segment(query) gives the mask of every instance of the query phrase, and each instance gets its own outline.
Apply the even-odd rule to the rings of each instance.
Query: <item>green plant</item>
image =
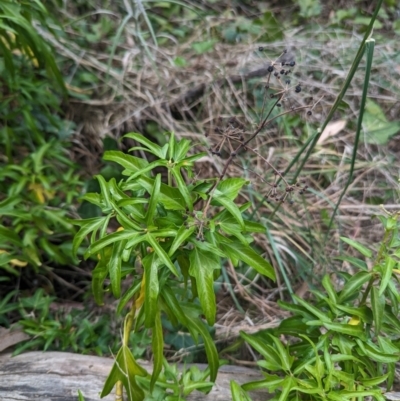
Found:
[[[379,216],[385,231],[378,251],[373,258],[373,251],[353,240],[346,238],[341,239],[367,259],[346,256],[341,259],[346,261],[358,271],[354,275],[344,272],[325,276],[322,281],[323,290],[312,291],[313,299],[305,300],[295,296],[295,304],[280,302],[281,307],[291,312],[293,316],[282,321],[278,329],[262,331],[254,335],[241,334],[242,338],[264,357],[258,364],[263,370],[264,380],[245,384],[240,389],[237,385],[232,386],[234,401],[249,399],[247,394],[243,396],[243,391],[265,388],[275,393],[274,399],[282,401],[287,400],[330,400],[363,399],[370,396],[378,400],[384,400],[382,385],[388,390],[393,386],[395,375],[395,364],[400,358],[400,329],[399,312],[400,298],[398,290],[400,267],[399,213],[391,214]]]
[[[66,157],[65,152],[60,142],[52,140],[41,146],[36,151],[21,159],[19,164],[9,163],[2,168],[0,174],[0,192],[7,195],[4,199],[0,199],[0,267],[15,275],[19,275],[19,269],[29,265],[36,272],[40,269],[48,269],[48,264],[56,263],[62,265],[72,264],[76,260],[72,255],[72,238],[74,231],[72,224],[67,220],[68,207],[78,196],[82,184],[76,174],[74,165]]]
[[[101,194],[93,193],[86,194],[83,198],[99,207],[104,214],[100,217],[74,221],[80,228],[74,240],[73,248],[75,253],[84,239],[90,234],[90,245],[85,254],[85,258],[92,257],[98,261],[93,273],[92,289],[97,303],[102,304],[105,292],[109,291],[120,300],[117,310],[120,314],[127,304],[132,304],[125,319],[123,343],[102,394],[108,394],[115,383],[122,382],[128,393],[129,399],[144,398],[143,391],[138,382],[138,376],[146,377],[147,373],[136,363],[128,347],[129,332],[133,329],[136,333],[144,328],[152,330],[152,349],[154,356],[154,370],[151,377],[150,390],[154,388],[163,366],[163,336],[161,317],[165,313],[170,322],[184,330],[188,330],[195,341],[202,336],[209,364],[210,381],[215,381],[219,364],[217,352],[202,315],[210,326],[215,322],[216,304],[213,283],[220,274],[221,262],[226,258],[236,265],[241,261],[251,266],[260,273],[272,279],[274,275],[272,266],[252,249],[250,233],[264,231],[264,227],[243,217],[250,203],[239,206],[234,202],[246,180],[239,178],[201,180],[194,176],[193,163],[205,154],[199,153],[189,157],[190,144],[188,140],[177,141],[171,133],[168,143],[162,147],[135,133],[125,135],[142,145],[130,150],[142,150],[154,158],[152,162],[117,151],[105,151],[104,160],[116,162],[125,168],[123,174],[128,177],[118,182],[112,177],[108,182],[101,176],[97,176],[101,190]],[[123,293],[121,284],[124,279],[131,286]],[[152,176],[154,169],[164,172]],[[194,210],[201,202],[204,206],[199,210]],[[184,176],[188,178],[190,184],[185,183]],[[210,208],[214,211],[211,217]]]
[[[121,318],[116,317],[86,308],[75,309],[57,302],[56,297],[47,295],[40,287],[31,297],[13,290],[0,304],[0,316],[5,317],[10,314],[15,317],[20,316],[16,324],[32,337],[29,340],[16,346],[13,354],[16,355],[29,349],[54,350],[70,351],[85,354],[93,354],[102,355],[118,351],[119,343],[118,335]],[[139,337],[136,333],[132,333],[131,338],[132,343],[140,342],[142,347],[137,346],[132,350],[136,358],[143,356],[148,339]],[[0,324],[11,325],[9,320],[0,319]]]

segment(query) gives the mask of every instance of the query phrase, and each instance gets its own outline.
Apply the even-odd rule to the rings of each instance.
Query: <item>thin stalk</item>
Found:
[[[349,174],[347,181],[343,190],[336,204],[329,223],[325,237],[324,243],[326,243],[336,214],[339,206],[352,180],[353,176],[359,141],[361,135],[362,127],[362,123],[364,115],[365,106],[368,93],[368,88],[372,66],[374,47],[375,42],[374,39],[368,39],[366,43],[367,61],[362,95],[355,139],[354,141],[353,150]]]

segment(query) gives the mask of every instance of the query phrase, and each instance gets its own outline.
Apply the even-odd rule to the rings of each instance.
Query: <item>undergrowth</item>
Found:
[[[122,316],[129,309],[122,346],[115,363],[127,362],[134,373],[129,380],[115,367],[103,392],[108,392],[114,382],[122,382],[133,398],[153,389],[157,395],[184,396],[195,388],[209,391],[219,365],[213,330],[202,320],[228,327],[246,312],[256,326],[266,314],[285,317],[276,300],[295,301],[311,288],[321,304],[329,318],[304,328],[304,321],[312,321],[308,311],[295,316],[304,331],[301,343],[311,362],[301,371],[297,348],[285,337],[285,352],[272,334],[279,334],[282,328],[252,337],[243,335],[268,360],[275,356],[277,365],[266,365],[268,379],[252,387],[269,387],[273,379],[277,390],[297,387],[341,391],[339,381],[376,396],[378,381],[390,383],[392,371],[379,359],[356,371],[352,364],[329,360],[328,356],[341,354],[342,336],[354,339],[356,357],[366,363],[367,351],[349,334],[326,326],[348,321],[359,329],[376,326],[364,339],[368,349],[386,354],[387,343],[381,337],[378,306],[361,305],[364,315],[342,311],[353,300],[318,291],[325,272],[338,272],[353,260],[338,241],[339,236],[354,238],[365,245],[380,242],[382,229],[369,218],[385,202],[389,211],[397,207],[396,189],[397,159],[396,142],[398,106],[396,102],[399,52],[388,28],[399,31],[394,16],[396,4],[388,0],[375,20],[374,36],[377,40],[373,64],[374,41],[367,41],[373,9],[365,5],[330,10],[321,1],[289,1],[277,8],[265,10],[260,3],[236,4],[230,9],[224,2],[203,2],[201,6],[182,2],[141,2],[142,8],[106,2],[48,3],[51,16],[39,1],[28,3],[7,0],[0,5],[7,25],[0,32],[2,86],[0,202],[1,324],[7,327],[18,321],[33,338],[18,349],[60,349],[101,354],[118,351],[118,327],[123,317],[107,318],[101,307],[85,319],[85,311],[65,309],[57,304],[57,299],[85,301],[91,279],[96,300],[110,303],[111,296],[121,297],[117,312]],[[177,348],[188,344],[211,360],[208,372],[190,371],[181,376],[162,357],[162,335]],[[73,250],[72,237],[77,231],[69,219],[78,217],[76,200],[88,176],[100,170],[99,156],[106,147],[105,159],[119,162],[134,178],[121,177],[121,169],[106,164],[96,183],[86,181],[86,202],[79,210],[84,218]],[[129,359],[148,355],[153,348],[156,371],[151,377]],[[95,231],[86,264],[77,265],[86,249],[89,230]],[[134,140],[140,143],[133,156],[122,156],[121,150]],[[143,131],[147,140],[135,133],[121,146],[120,137],[128,131]],[[169,350],[172,360],[183,360],[186,351]],[[185,97],[187,90],[204,86],[197,98]],[[368,272],[378,284],[383,267]],[[248,397],[233,383],[234,397]],[[139,333],[129,334],[132,323],[136,329],[146,327]],[[138,349],[128,350],[133,341],[142,343]],[[342,73],[353,62],[348,80]],[[303,382],[292,382],[294,370]],[[176,339],[182,333],[194,341]],[[52,19],[52,15],[63,23],[62,29]],[[355,45],[362,41],[361,51],[356,54]],[[391,298],[387,303],[392,309],[397,301]],[[352,25],[352,35],[342,28]],[[317,24],[329,20],[329,28]],[[276,271],[278,286],[271,281]],[[64,100],[67,87],[70,104]],[[231,332],[230,343],[239,334]],[[171,296],[178,295],[178,307]],[[287,357],[289,365],[278,362]],[[337,339],[327,347],[327,339]],[[338,87],[344,88],[336,99]]]

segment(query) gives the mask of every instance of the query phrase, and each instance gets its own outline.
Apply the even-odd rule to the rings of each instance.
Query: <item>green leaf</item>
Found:
[[[357,250],[366,257],[369,258],[373,257],[372,256],[372,251],[361,244],[355,241],[345,237],[340,237],[340,239],[348,244]]]
[[[241,387],[241,386],[234,381],[230,381],[230,386],[232,397],[232,401],[251,401],[251,399],[247,394]]]
[[[145,291],[145,298],[144,302],[145,314],[145,327],[150,328],[154,326],[154,321],[159,310],[158,305],[159,288],[158,269],[161,263],[161,262],[158,256],[155,252],[153,252],[143,258],[142,262],[144,269]]]
[[[237,221],[242,229],[244,229],[244,223],[241,211],[240,210],[234,202],[229,199],[229,198],[219,194],[218,195],[217,190],[214,194],[212,203],[218,203],[227,209]]]
[[[263,275],[275,281],[275,273],[273,268],[269,262],[264,259],[249,246],[236,242],[229,243],[220,243],[220,248],[231,258],[235,258],[240,260],[252,267],[258,272]]]
[[[187,328],[188,324],[186,316],[181,307],[178,301],[174,292],[173,291],[169,286],[165,285],[162,289],[161,291],[161,295],[163,299],[169,308],[172,313],[174,314],[179,322]]]
[[[161,159],[165,159],[167,152],[167,147],[162,148],[142,135],[138,133],[129,133],[125,135],[124,134],[124,138],[131,138],[145,146],[146,150],[147,151],[153,154]]]
[[[274,391],[279,388],[280,388],[284,379],[284,378],[280,377],[277,375],[272,375],[265,372],[263,372],[263,376],[266,378],[263,380],[248,382],[242,385],[242,388],[246,391],[252,391],[260,389],[266,389],[270,392]]]
[[[117,206],[115,202],[111,201],[112,209],[116,212],[118,221],[124,229],[129,229],[137,231],[142,231],[142,227],[131,219]]]
[[[119,164],[131,173],[134,173],[146,167],[148,163],[145,159],[132,156],[124,153],[120,151],[106,151],[103,156],[103,160],[112,161]]]
[[[340,257],[336,257],[332,259],[339,260],[349,262],[349,263],[358,268],[365,271],[368,271],[368,267],[366,262],[357,258],[353,257],[346,256]]]
[[[135,282],[125,293],[120,300],[118,304],[117,311],[117,315],[121,314],[122,311],[126,304],[132,299],[134,295],[140,291],[141,286],[141,282]]]
[[[288,351],[287,349],[278,338],[270,334],[267,335],[272,339],[274,343],[278,353],[281,360],[283,370],[286,370],[287,372],[291,372],[290,371],[294,358],[290,356]]]
[[[220,219],[216,219],[215,222],[221,229],[222,230],[229,235],[233,235],[234,236],[238,239],[244,244],[247,245],[248,243],[245,237],[241,234],[242,228],[234,218],[229,214],[224,214],[224,216]]]
[[[283,380],[282,385],[282,391],[281,393],[278,401],[283,401],[287,400],[289,394],[292,389],[293,386],[294,388],[295,383],[294,379],[290,376],[288,376]]]
[[[266,229],[266,228],[263,224],[257,223],[252,221],[244,220],[245,228],[245,232],[252,233],[265,233]]]
[[[248,184],[249,182],[248,180],[241,178],[228,178],[223,181],[222,181],[218,184],[216,193],[218,194],[220,193],[224,196],[228,198],[232,201],[235,200],[243,186]]]
[[[263,339],[257,336],[247,334],[241,331],[240,336],[252,347],[265,358],[263,361],[259,361],[259,365],[269,370],[274,371],[282,370],[282,361],[279,355],[277,350],[270,345]]]
[[[376,386],[382,383],[387,379],[389,374],[385,374],[380,376],[370,378],[366,378],[360,379],[361,384],[364,386],[369,387]]]
[[[380,145],[383,145],[387,143],[391,137],[400,131],[400,123],[397,121],[389,122],[384,112],[380,106],[376,103],[369,99],[367,99],[363,121],[363,127],[365,134],[365,139],[367,143],[372,143]]]
[[[183,225],[179,228],[179,229],[173,241],[169,250],[168,255],[170,257],[172,257],[176,250],[192,235],[196,228],[195,226],[188,227],[188,228]]]
[[[201,335],[203,339],[206,353],[210,371],[210,381],[215,382],[218,372],[219,364],[218,353],[214,341],[211,337],[204,323],[200,319],[187,316],[188,325],[195,329]]]
[[[108,265],[109,275],[110,275],[111,287],[114,297],[118,299],[121,295],[121,287],[122,253],[125,247],[127,240],[124,240],[113,244],[113,248],[110,260]]]
[[[215,45],[218,41],[215,39],[211,39],[209,40],[208,40],[200,42],[194,42],[192,45],[192,47],[196,53],[201,54],[206,52],[214,48]]]
[[[371,324],[373,319],[372,313],[370,309],[369,308],[365,306],[357,307],[353,307],[337,304],[336,307],[350,316],[358,316],[364,323]]]
[[[301,298],[295,295],[293,295],[293,299],[300,305],[310,312],[310,313],[318,318],[323,322],[331,322],[331,320],[327,314],[326,312],[320,310]]]
[[[156,208],[158,203],[160,190],[161,182],[161,174],[157,174],[152,191],[150,195],[150,200],[145,218],[147,226],[153,225],[154,215],[156,211]]]
[[[178,141],[173,152],[173,156],[172,157],[175,163],[180,163],[185,160],[187,161],[189,160],[185,159],[186,156],[190,148],[191,143],[190,141],[186,139],[181,139],[183,140]],[[189,161],[195,161],[191,159],[190,159]],[[193,155],[196,156],[198,155]]]
[[[397,362],[400,358],[400,353],[394,354],[392,353],[390,354],[382,352],[377,346],[371,343],[368,344],[356,338],[356,343],[360,348],[359,353],[368,357],[374,361],[382,363],[392,363]]]
[[[365,331],[361,325],[352,325],[343,323],[329,322],[323,321],[322,324],[329,330],[330,330],[343,334],[348,335],[359,338],[362,340],[366,340],[366,335]]]
[[[334,287],[333,286],[329,275],[326,275],[323,277],[322,284],[326,291],[330,299],[335,306],[336,306],[337,300],[337,293]]]
[[[150,171],[160,167],[167,167],[169,163],[165,160],[155,160],[142,169],[132,174],[128,177],[127,182],[134,182],[141,176],[146,176]]]
[[[97,264],[95,268],[92,273],[92,290],[95,301],[98,305],[103,305],[104,290],[103,285],[104,281],[107,276],[108,272],[106,261],[100,260]]]
[[[160,195],[159,202],[163,204],[166,209],[171,210],[185,210],[185,203],[180,192],[178,188],[174,188],[167,185],[161,183],[160,191]],[[136,181],[150,194],[153,188],[154,184],[154,180],[146,177],[139,176]]]
[[[344,286],[338,297],[338,302],[340,303],[344,302],[347,298],[359,293],[360,293],[362,286],[372,277],[372,273],[368,272],[360,271],[350,278]]]
[[[379,295],[379,289],[373,286],[371,289],[371,305],[375,326],[375,333],[377,336],[380,332],[382,328],[383,319],[384,315],[385,303],[385,299],[384,295]]]
[[[98,181],[100,186],[101,194],[103,197],[105,204],[106,209],[103,210],[104,211],[111,210],[111,199],[109,190],[108,185],[103,176],[100,175],[96,175],[95,178],[97,178]]]
[[[19,236],[12,230],[3,226],[4,225],[0,225],[0,239],[6,243],[10,243],[18,247],[23,248],[23,245],[21,240]]]
[[[176,277],[179,277],[178,270],[177,272],[176,268],[170,259],[168,255],[160,245],[157,240],[157,232],[153,233],[155,234],[147,233],[145,237],[146,239],[152,247],[160,259],[171,271]]]
[[[110,373],[107,378],[100,396],[102,398],[110,394],[118,380],[122,382],[127,392],[129,401],[142,401],[144,398],[144,393],[143,391],[136,382],[135,376],[140,376],[145,377],[147,373],[135,360],[131,352],[127,346],[122,346],[119,351]]]
[[[128,230],[121,230],[123,231],[118,231],[110,234],[103,237],[91,244],[85,253],[84,257],[86,259],[92,255],[98,253],[102,249],[115,242],[119,241],[128,240],[139,235],[136,231]]]
[[[189,211],[192,212],[193,210],[193,204],[188,187],[181,175],[180,170],[180,168],[176,166],[171,171],[171,172],[175,179],[179,190],[182,195],[183,198]]]
[[[216,306],[216,302],[214,290],[214,270],[221,268],[219,257],[211,253],[202,250],[198,248],[194,248],[190,253],[190,265],[189,274],[196,278],[196,283],[197,291],[202,309],[208,324],[211,326],[215,324]]]
[[[386,254],[384,266],[383,264],[382,269],[383,272],[379,289],[379,296],[383,295],[392,277],[393,269],[396,263],[395,259]]]
[[[161,372],[163,364],[163,354],[164,348],[163,331],[162,327],[160,311],[157,312],[154,322],[154,325],[152,333],[152,343],[153,361],[154,359],[153,366],[153,370],[150,385],[150,392],[153,392],[154,387],[159,376]]]

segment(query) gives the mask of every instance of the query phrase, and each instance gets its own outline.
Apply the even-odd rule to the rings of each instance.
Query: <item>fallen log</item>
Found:
[[[113,363],[113,359],[109,358],[60,352],[30,352],[13,357],[9,354],[0,355],[0,401],[30,401],[34,400],[47,401],[77,401],[79,389],[87,401],[93,401],[101,399],[99,395]],[[249,381],[262,379],[260,373],[253,369],[235,366],[224,366],[220,369],[215,386],[208,395],[200,392],[194,392],[187,397],[187,401],[226,401],[231,400],[230,387],[230,381],[234,380],[241,384]],[[261,401],[270,398],[267,392],[258,392],[253,395],[253,401]],[[146,370],[151,371],[152,367],[149,362],[139,361]],[[113,393],[102,399],[107,401],[116,400]],[[207,365],[198,365],[203,370]]]

